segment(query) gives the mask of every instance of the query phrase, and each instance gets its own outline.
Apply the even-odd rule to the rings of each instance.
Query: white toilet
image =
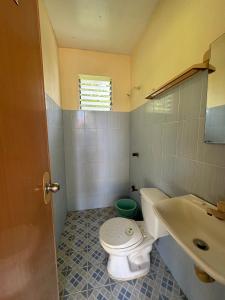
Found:
[[[109,255],[108,263],[107,267],[109,275],[114,279],[124,281],[134,279],[145,275],[149,272],[150,264],[150,250],[151,252],[153,242],[159,238],[168,234],[165,228],[155,215],[152,207],[154,203],[162,200],[168,198],[163,192],[155,188],[143,188],[140,190],[141,196],[141,202],[144,221],[137,222],[129,219],[118,217],[107,220],[100,228],[99,236],[101,245]]]

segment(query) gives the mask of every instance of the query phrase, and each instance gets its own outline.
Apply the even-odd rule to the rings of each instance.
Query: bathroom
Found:
[[[222,234],[225,224],[225,138],[224,111],[225,83],[225,2],[221,0],[132,0],[128,1],[110,0],[11,0],[0,3],[1,41],[1,75],[2,91],[0,115],[1,195],[2,208],[0,215],[0,300],[40,300],[107,299],[212,300],[225,299],[225,239]],[[135,205],[134,215],[125,215],[118,208],[120,198],[127,205]]]

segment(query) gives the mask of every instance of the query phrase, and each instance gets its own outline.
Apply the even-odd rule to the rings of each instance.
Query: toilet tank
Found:
[[[163,192],[156,188],[143,188],[140,190],[141,196],[141,200],[142,210],[145,226],[148,233],[153,236],[155,240],[160,237],[162,237],[168,234],[166,230],[164,225],[163,225],[155,214],[153,210],[153,204],[159,201],[163,201],[163,200],[168,198],[168,196],[163,193]]]

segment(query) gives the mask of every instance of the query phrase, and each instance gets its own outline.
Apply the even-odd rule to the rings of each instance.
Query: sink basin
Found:
[[[200,267],[213,278],[220,283],[225,284],[225,221],[219,220],[213,216],[209,216],[206,212],[206,208],[216,208],[214,206],[193,195],[186,195],[181,197],[169,198],[164,200],[154,205],[153,208],[156,214],[164,224],[168,232],[195,262]]]

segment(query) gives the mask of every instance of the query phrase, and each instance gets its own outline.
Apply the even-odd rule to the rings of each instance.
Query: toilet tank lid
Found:
[[[147,201],[152,202],[150,203],[155,203],[160,200],[167,199],[168,197],[168,196],[158,189],[156,188],[143,188],[141,189],[140,190],[141,196]]]

